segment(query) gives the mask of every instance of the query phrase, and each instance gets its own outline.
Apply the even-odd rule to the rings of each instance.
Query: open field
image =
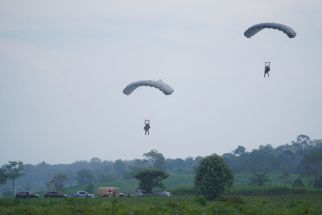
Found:
[[[54,215],[61,214],[89,214],[87,215],[104,214],[138,215],[153,214],[158,215],[165,214],[169,215],[171,214],[194,215],[220,214],[231,215],[237,214],[258,215],[271,215],[275,214],[292,215],[302,215],[307,214],[318,215],[322,214],[322,193],[312,193],[310,194],[287,195],[279,196],[228,196],[220,198],[215,201],[209,201],[205,204],[201,201],[197,201],[196,196],[181,196],[165,198],[163,197],[147,197],[110,199],[106,198],[86,199],[75,199],[71,198],[59,199],[23,199],[19,200],[9,199],[0,199],[0,214],[3,215],[36,215],[41,214]]]

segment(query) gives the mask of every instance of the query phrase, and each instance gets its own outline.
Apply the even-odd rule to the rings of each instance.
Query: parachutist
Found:
[[[270,65],[270,62],[265,62],[265,67],[264,74],[264,78],[266,77],[266,73],[269,78]]]
[[[269,66],[265,66],[264,77],[265,79],[266,75],[266,73],[269,78],[269,73],[270,69]]]
[[[146,121],[145,124],[144,128],[145,132],[145,135],[149,135],[149,130],[150,128],[149,121]]]

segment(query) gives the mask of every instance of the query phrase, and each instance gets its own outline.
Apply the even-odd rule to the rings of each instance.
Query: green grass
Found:
[[[322,214],[322,193],[310,193],[308,194],[297,194],[278,196],[224,196],[215,201],[209,201],[204,203],[198,198],[194,196],[158,197],[137,197],[112,199],[110,198],[81,199],[66,198],[64,199],[23,199],[19,200],[9,199],[0,199],[0,215],[39,215],[44,214],[48,215],[61,214],[72,215],[76,214],[93,215],[97,215],[101,214],[108,215],[132,215],[145,215],[149,214],[154,215],[168,215],[172,214],[181,215],[203,215],[218,214],[233,215],[237,214],[258,215],[273,215],[277,214],[290,215],[317,215]]]

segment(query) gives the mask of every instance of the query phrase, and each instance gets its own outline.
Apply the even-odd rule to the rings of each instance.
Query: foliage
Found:
[[[322,146],[320,147],[319,147],[309,150],[309,152],[305,154],[301,164],[302,164],[304,171],[303,171],[305,175],[307,175],[313,177],[312,183],[314,187],[319,188],[321,188],[322,186]]]
[[[299,194],[309,193],[320,192],[317,190],[312,190],[301,188],[294,188],[282,186],[262,186],[258,187],[254,186],[244,186],[242,187],[233,188],[226,194],[241,195],[254,195],[258,196],[271,195],[280,195]]]
[[[321,157],[322,140],[312,140],[306,135],[300,135],[294,140],[287,144],[276,147],[268,145],[249,151],[242,146],[238,146],[232,153],[227,153],[223,155],[224,158],[237,177],[234,182],[234,186],[244,185],[249,182],[249,175],[260,172],[266,172],[273,185],[283,185],[287,186],[300,175],[303,175],[302,180],[306,186],[319,186],[319,172],[322,168],[322,164],[319,160]],[[28,164],[23,166],[24,175],[15,179],[15,187],[21,190],[28,190],[33,191],[46,190],[45,184],[49,181],[56,175],[63,172],[70,178],[65,183],[65,187],[70,187],[80,183],[84,190],[89,182],[82,181],[78,176],[78,172],[84,169],[88,170],[94,175],[95,179],[92,183],[96,185],[100,184],[104,186],[115,184],[123,190],[133,192],[137,184],[134,177],[139,171],[146,168],[150,168],[154,166],[153,161],[144,156],[145,159],[123,160],[109,161],[95,157],[88,161],[79,161],[69,164],[55,164],[53,165],[42,162],[36,165],[32,165]],[[157,164],[155,166],[171,174],[164,182],[167,188],[174,188],[182,183],[182,186],[192,186],[195,171],[202,157],[189,158],[168,158],[164,160],[164,165],[162,165],[162,158],[160,159],[161,165]],[[13,184],[7,183],[0,186],[0,193],[8,190]],[[155,150],[150,150],[156,155],[161,154]],[[284,171],[289,174],[289,178],[285,175],[281,175]],[[308,177],[312,181],[308,184]],[[6,170],[6,165],[1,168]],[[131,183],[126,183],[131,180]]]
[[[283,184],[286,185],[289,183],[290,174],[285,170],[281,172],[280,178]]]
[[[57,192],[59,192],[63,191],[64,184],[67,179],[68,179],[67,175],[63,174],[59,174],[55,176],[48,182],[48,183],[49,186],[53,186]]]
[[[0,184],[5,184],[7,179],[7,175],[5,173],[5,169],[1,168],[0,169]]]
[[[19,161],[9,161],[9,164],[6,165],[6,170],[7,170],[5,174],[6,174],[6,177],[12,179],[12,192],[14,196],[15,194],[15,180],[24,174],[20,172],[23,168],[23,162]]]
[[[225,153],[223,156],[235,173],[242,173],[249,172],[247,173],[262,172],[277,173],[285,171],[291,174],[299,174],[307,170],[305,166],[302,161],[311,151],[316,151],[320,148],[322,148],[322,140],[312,140],[306,135],[299,135],[296,140],[284,145],[279,146],[275,148],[270,145],[262,145],[257,148],[247,153],[243,146],[238,146],[236,150],[231,153]],[[312,169],[317,169],[318,166],[316,166]],[[316,156],[317,159],[320,156]],[[322,164],[320,162],[320,168]]]
[[[199,195],[195,197],[194,201],[201,206],[206,206],[207,204],[207,199],[203,196]]]
[[[313,187],[318,188],[322,188],[322,176],[319,176],[315,178],[313,182]]]
[[[196,171],[195,180],[195,184],[196,190],[206,197],[207,199],[212,200],[219,196],[221,194],[228,188],[232,185],[233,181],[233,175],[230,169],[226,163],[223,158],[215,154],[206,157],[202,159],[199,166]]]
[[[246,148],[242,146],[238,146],[234,151],[235,152],[233,152],[235,156],[240,156],[246,152]]]
[[[123,176],[127,169],[127,166],[125,162],[124,162],[120,159],[119,159],[115,161],[113,166],[113,170],[116,176],[121,178]]]
[[[89,169],[82,169],[77,172],[77,181],[79,185],[87,185],[91,184],[95,182],[95,177],[91,170]]]
[[[195,195],[196,193],[196,191],[193,186],[177,186],[177,187],[169,189],[167,190],[172,193],[170,194],[177,195],[182,195],[180,196],[187,195]]]
[[[95,188],[94,184],[90,183],[91,184],[88,184],[85,190],[86,192],[91,193],[91,194],[95,192]]]
[[[165,159],[163,155],[156,150],[150,150],[152,151],[143,154],[143,155],[146,159],[146,160],[150,162],[153,168],[163,170],[165,165]]]
[[[249,184],[251,185],[262,186],[266,183],[271,181],[268,179],[268,175],[265,173],[255,173],[252,175],[252,179],[251,177]]]
[[[144,169],[136,174],[135,178],[140,181],[139,184],[139,189],[140,189],[144,192],[149,193],[147,194],[152,194],[153,190],[153,188],[160,187],[158,188],[163,188],[164,186],[162,182],[162,180],[163,180],[169,176],[166,172],[160,170],[150,169]]]
[[[293,181],[292,186],[296,188],[303,188],[304,186],[304,184],[301,178],[302,177],[299,177],[297,178]]]

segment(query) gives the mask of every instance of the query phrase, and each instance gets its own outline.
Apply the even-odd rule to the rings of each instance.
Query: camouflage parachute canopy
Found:
[[[124,88],[123,92],[125,95],[129,95],[139,87],[146,86],[153,87],[158,89],[164,93],[166,95],[170,95],[175,91],[169,85],[160,80],[159,81],[147,80],[143,80],[139,81],[133,82],[129,84]]]
[[[289,38],[293,38],[296,37],[297,34],[296,33],[292,28],[286,25],[277,23],[259,23],[261,24],[257,24],[250,27],[244,32],[245,37],[250,38],[256,34],[260,31],[266,28],[273,29],[275,29],[281,31],[286,34]]]

